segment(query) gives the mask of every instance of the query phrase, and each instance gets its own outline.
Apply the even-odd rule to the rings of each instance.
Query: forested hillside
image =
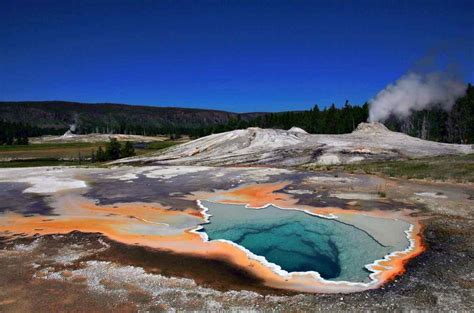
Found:
[[[24,137],[48,134],[63,134],[71,124],[75,124],[78,133],[118,133],[148,135],[164,134],[171,135],[189,135],[194,138],[230,130],[251,127],[288,129],[295,126],[305,129],[309,133],[341,134],[353,131],[360,122],[364,122],[368,119],[369,104],[353,105],[346,101],[345,105],[338,109],[334,104],[322,110],[316,104],[311,110],[274,113],[248,113],[240,114],[222,111],[178,108],[153,107],[111,104],[87,104],[67,102],[0,102],[0,144],[16,142],[24,142]],[[432,109],[415,112],[408,118],[402,119],[392,116],[384,123],[388,128],[428,140],[456,143],[474,143],[474,87],[469,83],[467,94],[457,100],[451,111],[447,112],[436,106]]]
[[[47,101],[45,102],[0,102],[0,121],[14,123],[18,125],[27,125],[41,130],[42,134],[54,134],[63,133],[69,128],[71,124],[75,124],[77,133],[118,133],[148,135],[178,133],[185,134],[192,133],[195,129],[211,125],[226,124],[230,118],[239,118],[243,120],[250,120],[262,114],[260,113],[250,113],[240,114],[229,112],[213,110],[164,107],[139,106],[118,104],[90,104],[56,101]]]

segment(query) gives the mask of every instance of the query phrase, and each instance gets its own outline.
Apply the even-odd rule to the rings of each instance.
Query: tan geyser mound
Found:
[[[300,133],[307,134],[307,133],[304,129],[297,127],[294,126],[287,131],[289,132],[295,132]]]
[[[359,124],[354,132],[360,133],[373,134],[380,134],[392,132],[383,124],[377,122],[371,123],[364,123],[364,122]]]
[[[309,163],[326,164],[340,164],[360,162],[368,160],[390,160],[410,157],[414,158],[444,155],[465,154],[474,152],[470,145],[461,145],[433,142],[424,140],[388,130],[382,123],[360,123],[353,133],[338,135],[317,135],[309,134],[300,128],[294,127],[289,130],[273,129],[250,128],[211,135],[183,144],[176,146],[154,155],[144,156],[120,160],[113,163],[131,163],[136,162],[173,165],[272,165],[282,166],[297,165]]]

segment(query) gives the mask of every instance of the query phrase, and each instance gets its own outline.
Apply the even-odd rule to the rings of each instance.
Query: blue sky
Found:
[[[42,1],[0,0],[0,100],[65,100],[87,102],[107,102],[220,109],[239,112],[252,111],[274,111],[306,109],[317,103],[322,107],[334,103],[341,106],[347,98],[351,103],[360,104],[374,96],[378,91],[402,75],[433,51],[442,55],[442,62],[455,62],[466,82],[474,82],[474,1],[241,1],[118,1]]]

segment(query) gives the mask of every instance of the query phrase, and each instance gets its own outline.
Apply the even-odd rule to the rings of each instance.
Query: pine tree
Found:
[[[107,159],[110,160],[115,160],[120,158],[120,154],[121,146],[117,139],[111,137],[109,142],[107,143],[105,153]]]
[[[121,158],[133,156],[135,155],[135,151],[133,145],[130,141],[126,141],[122,148],[121,147],[120,156]]]
[[[100,145],[95,155],[95,159],[99,162],[103,162],[107,161],[107,157],[102,147]]]

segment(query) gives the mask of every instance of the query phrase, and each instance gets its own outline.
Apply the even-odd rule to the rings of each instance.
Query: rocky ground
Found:
[[[211,310],[343,311],[391,310],[455,311],[470,311],[474,303],[473,283],[474,229],[473,217],[474,185],[435,183],[382,178],[360,174],[351,175],[342,173],[313,173],[275,169],[227,169],[190,167],[126,167],[113,169],[52,169],[4,170],[0,173],[2,190],[8,186],[9,190],[0,211],[19,210],[27,216],[43,215],[47,218],[54,218],[55,211],[50,208],[52,193],[64,194],[67,190],[83,190],[82,179],[92,186],[84,195],[105,204],[132,202],[139,199],[151,202],[160,202],[176,208],[191,205],[181,196],[195,190],[225,189],[246,181],[260,182],[279,181],[292,178],[293,184],[283,191],[298,198],[300,204],[357,207],[362,211],[376,209],[391,210],[410,209],[425,225],[424,237],[427,248],[426,252],[407,263],[405,274],[378,289],[350,294],[309,294],[271,289],[265,286],[256,278],[222,260],[210,260],[132,245],[127,245],[113,241],[101,234],[86,234],[77,232],[61,235],[29,236],[22,234],[3,233],[0,248],[0,311],[19,312],[73,311],[77,312],[104,311],[125,312],[136,311]]]
[[[138,261],[147,254],[139,248],[133,253],[139,255],[138,260],[129,257],[129,251],[97,235],[72,234],[67,236],[51,236],[33,241],[27,240],[3,245],[0,254],[0,281],[4,287],[0,291],[0,307],[2,311],[17,312],[50,312],[52,307],[56,310],[81,312],[100,311],[126,312],[131,311],[207,310],[324,311],[373,311],[398,310],[447,311],[451,310],[468,311],[473,307],[472,278],[472,236],[465,228],[472,230],[472,223],[435,220],[426,229],[426,240],[430,247],[429,251],[411,262],[408,266],[406,274],[378,290],[349,294],[300,294],[266,291],[230,290],[228,285],[220,289],[196,283],[194,279],[171,277],[163,273],[165,264],[143,265]],[[210,270],[207,275],[217,278],[223,273]]]

